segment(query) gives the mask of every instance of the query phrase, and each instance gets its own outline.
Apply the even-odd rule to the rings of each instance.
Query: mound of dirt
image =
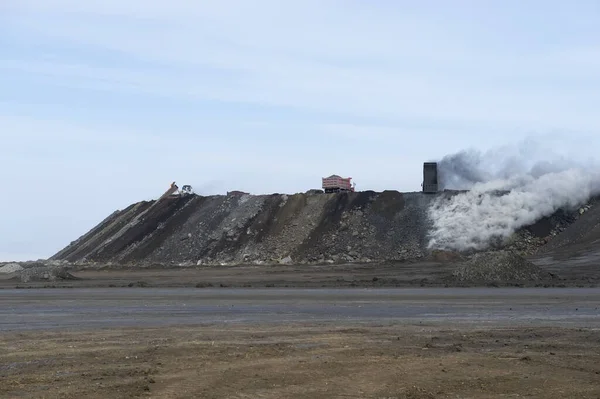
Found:
[[[437,202],[447,200],[460,193],[447,191],[431,195],[393,191],[376,192],[370,191],[330,194],[313,191],[307,194],[292,194],[253,195],[233,192],[228,195],[168,197],[155,201],[143,201],[113,214],[45,262],[66,262],[78,265],[92,263],[138,266],[142,264],[181,265],[308,264],[312,265],[416,260],[425,258],[440,263],[463,262],[470,252],[431,251],[430,242],[435,221],[430,211]],[[508,250],[526,256],[539,252],[542,247],[571,247],[575,245],[598,245],[600,234],[600,208],[590,203],[577,210],[560,211],[514,233],[509,239],[490,244],[487,250]],[[487,279],[493,277],[492,268],[486,276],[473,276]],[[485,267],[477,273],[484,273]]]
[[[459,282],[470,283],[512,283],[517,282],[521,283],[542,281],[552,279],[553,275],[544,271],[540,268],[529,261],[513,252],[507,251],[500,251],[496,252],[488,252],[475,254],[465,263],[457,268],[453,273],[454,279]]]
[[[545,253],[559,251],[571,252],[593,248],[597,248],[600,241],[600,198],[596,197],[586,205],[579,208],[576,218],[572,223],[563,225],[559,232],[553,232],[552,236],[547,245],[539,249],[537,253]]]
[[[50,259],[56,261],[68,261],[76,264],[93,262],[123,264],[157,263],[164,264],[216,265],[239,264],[270,264],[287,263],[291,259],[297,264],[347,263],[413,259],[425,257],[428,226],[427,209],[433,197],[415,193],[365,191],[333,194],[255,195],[242,194],[230,195],[176,197],[136,204],[114,214]]]
[[[69,273],[64,267],[48,266],[37,266],[35,267],[27,268],[20,271],[18,275],[18,279],[22,282],[45,281],[56,281],[73,280],[77,280],[78,278]]]
[[[23,268],[20,264],[16,263],[8,263],[10,264],[6,264],[1,267],[0,268],[0,274],[8,274],[18,272],[23,270]]]

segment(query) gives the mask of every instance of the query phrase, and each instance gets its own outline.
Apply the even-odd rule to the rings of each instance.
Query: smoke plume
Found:
[[[549,216],[560,209],[574,209],[585,203],[593,196],[600,194],[600,169],[594,161],[581,162],[565,156],[554,154],[534,140],[526,140],[518,145],[498,149],[484,153],[473,150],[464,151],[444,157],[438,164],[439,181],[442,189],[459,190],[470,190],[451,196],[440,196],[428,210],[433,226],[429,243],[430,248],[464,251],[484,249],[495,243],[502,243],[518,229],[534,223],[544,217]]]

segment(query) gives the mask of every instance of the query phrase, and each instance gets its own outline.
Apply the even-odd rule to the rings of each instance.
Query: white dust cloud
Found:
[[[502,243],[518,229],[534,223],[544,217],[549,216],[560,209],[573,209],[585,203],[593,196],[600,194],[600,167],[593,161],[583,162],[554,154],[534,140],[528,140],[516,146],[502,148],[484,153],[471,150],[447,156],[438,163],[441,189],[465,190],[469,191],[448,197],[440,196],[428,210],[433,226],[430,236],[429,248],[462,251],[485,249],[490,246]]]

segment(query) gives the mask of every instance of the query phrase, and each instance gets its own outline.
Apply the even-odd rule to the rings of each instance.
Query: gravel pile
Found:
[[[453,276],[458,282],[473,283],[495,283],[518,282],[536,282],[550,279],[552,276],[521,256],[511,251],[498,251],[474,254],[469,260],[454,271]]]
[[[155,264],[187,266],[247,264],[325,264],[354,262],[365,263],[426,258],[438,262],[462,262],[464,254],[431,252],[427,247],[432,225],[429,210],[433,202],[437,199],[454,195],[446,192],[434,195],[419,193],[400,193],[396,191],[326,194],[313,191],[292,195],[278,194],[257,196],[240,193],[207,197],[195,196],[165,198],[158,202],[142,202],[115,214],[50,259],[70,261],[75,264],[91,262],[140,265]],[[578,219],[595,213],[595,208],[587,205],[574,213],[560,212],[514,234],[507,243],[501,243],[496,249],[507,249],[521,255],[533,254],[541,247],[565,234]],[[571,233],[574,240],[580,236]]]
[[[225,263],[240,263],[243,258],[243,250],[256,233],[251,227],[254,221],[264,212],[272,198],[268,196],[231,195],[227,196],[195,197],[182,212],[179,220],[173,218],[165,222],[164,230],[155,233],[156,240],[150,242],[147,254],[129,259],[131,261],[145,260],[151,262],[185,264],[212,263],[216,264]]]
[[[141,206],[131,206],[122,212],[114,214],[107,220],[50,259],[74,262],[112,262],[124,264],[156,263],[188,266],[250,263],[261,264],[293,263],[298,264],[313,264],[413,259],[425,256],[428,226],[427,209],[432,197],[421,193],[400,193],[396,191],[329,194],[313,191],[294,195],[260,195],[235,194],[224,196],[169,198],[153,204],[145,203]]]
[[[336,207],[331,206],[325,210],[325,215],[305,245],[298,248],[295,255],[310,262],[322,263],[355,262],[368,263],[372,261],[417,259],[425,256],[428,225],[426,210],[430,197],[415,193],[402,194],[395,191],[385,191],[381,193],[365,192],[349,197],[347,203],[338,203]]]
[[[22,270],[23,270],[23,268],[20,264],[16,263],[10,263],[4,265],[0,267],[0,274],[8,274],[18,272]]]
[[[589,203],[579,208],[572,217],[573,221],[563,223],[558,229],[553,230],[547,240],[547,244],[537,250],[537,253],[545,253],[557,250],[564,250],[589,247],[595,246],[600,240],[600,198],[593,198]]]
[[[20,271],[17,278],[23,283],[37,281],[47,281],[51,282],[55,281],[72,280],[76,280],[77,278],[69,273],[65,267],[61,266],[36,266],[34,267],[26,268]]]

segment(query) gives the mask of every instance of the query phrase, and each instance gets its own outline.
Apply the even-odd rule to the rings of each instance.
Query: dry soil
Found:
[[[291,324],[275,326],[224,325],[149,329],[119,329],[76,332],[11,333],[0,335],[0,397],[5,398],[279,398],[501,398],[514,397],[545,398],[600,398],[600,334],[597,330],[572,328],[498,328],[438,326],[329,326]]]

